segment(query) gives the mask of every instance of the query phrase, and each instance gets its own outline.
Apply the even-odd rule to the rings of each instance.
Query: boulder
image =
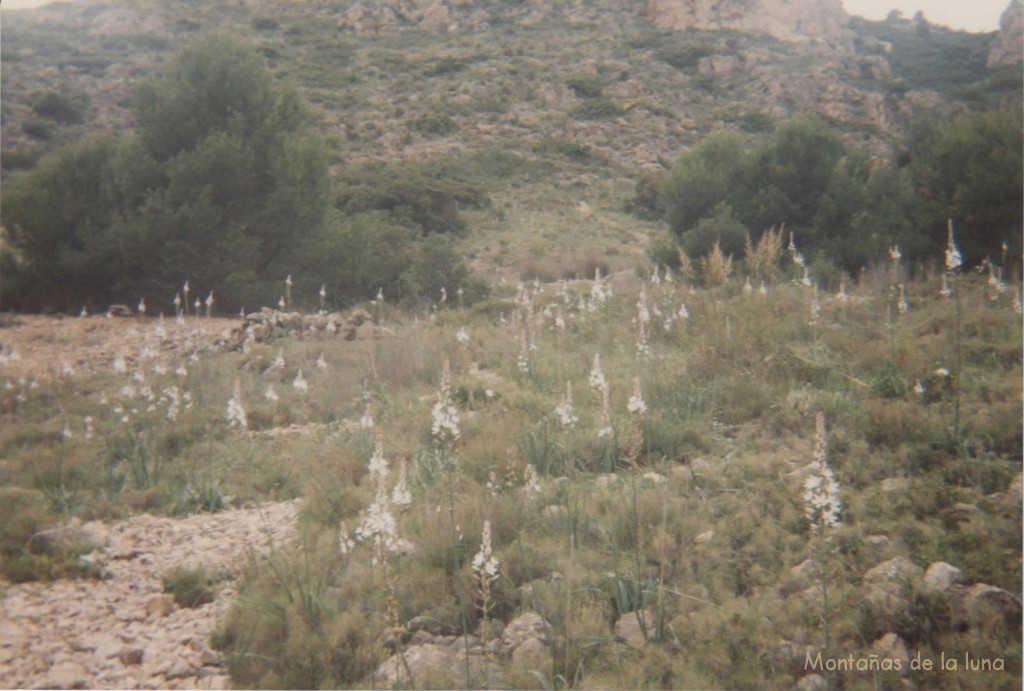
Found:
[[[991,629],[1000,633],[1006,631],[1019,633],[1021,629],[1022,605],[1021,600],[1015,595],[1001,588],[983,583],[978,583],[968,587],[952,586],[950,590],[952,595],[955,625]]]
[[[963,503],[957,503],[943,514],[943,521],[947,528],[954,529],[959,529],[962,524],[971,522],[973,518],[980,510],[974,505]]]
[[[35,554],[46,554],[52,556],[66,556],[87,553],[105,546],[107,541],[107,531],[101,523],[93,521],[83,526],[76,519],[69,524],[37,532],[30,539],[28,543],[28,550]]]
[[[863,578],[866,583],[882,583],[887,582],[910,583],[918,579],[922,574],[922,569],[903,556],[898,556],[873,567],[863,574]]]
[[[900,660],[900,670],[901,675],[906,676],[910,671],[910,656],[905,642],[896,634],[892,632],[888,632],[876,641],[872,647],[873,651],[877,653],[880,659]]]
[[[866,585],[862,606],[866,614],[875,626],[876,631],[894,628],[902,619],[909,615],[910,605],[905,589],[900,583],[892,581],[873,582]]]
[[[77,689],[86,688],[89,683],[89,676],[83,666],[74,660],[60,660],[51,666],[46,677],[46,684],[49,689]]]
[[[797,677],[806,672],[806,662],[809,655],[813,659],[820,649],[812,645],[800,644],[783,638],[770,653],[772,663],[778,667]]]
[[[797,691],[827,691],[828,684],[825,678],[820,675],[816,674],[808,674],[801,677],[796,686]]]
[[[940,561],[930,564],[924,574],[923,580],[924,584],[924,589],[931,591],[947,592],[952,585],[960,581],[963,573],[957,568],[945,562]]]
[[[535,640],[547,643],[547,632],[550,626],[541,616],[533,612],[526,612],[513,619],[504,629],[501,636],[502,650],[508,655],[528,641]]]
[[[151,597],[144,603],[144,610],[147,617],[160,618],[164,617],[171,613],[176,607],[174,596],[170,594],[159,594]]]
[[[616,622],[614,628],[615,637],[630,647],[640,649],[645,646],[649,637],[653,635],[655,624],[655,612],[649,608],[640,612],[634,611],[623,614]],[[641,626],[641,615],[643,620],[643,625]]]

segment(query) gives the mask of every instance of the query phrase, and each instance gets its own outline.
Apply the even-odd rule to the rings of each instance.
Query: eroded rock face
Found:
[[[986,65],[991,68],[1016,65],[1024,59],[1024,6],[1016,0],[1011,0],[1010,4],[1001,17],[998,35],[990,48]]]
[[[839,0],[647,0],[646,19],[660,28],[676,30],[694,29],[703,30],[717,30],[728,29],[745,32],[764,33],[783,41],[805,44],[823,44],[835,48],[840,47],[848,52],[852,51],[852,35],[846,27],[848,17]]]

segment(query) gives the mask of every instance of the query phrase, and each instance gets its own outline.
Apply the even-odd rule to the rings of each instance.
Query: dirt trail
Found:
[[[210,636],[238,592],[235,570],[249,554],[266,554],[271,546],[278,548],[295,536],[298,503],[291,501],[176,519],[141,515],[107,526],[91,523],[84,527],[97,534],[106,545],[87,556],[103,564],[110,577],[104,580],[64,580],[48,583],[4,584],[0,608],[0,686],[7,688],[226,688],[231,684],[219,655],[210,649]],[[212,579],[216,595],[214,602],[194,608],[178,608],[171,596],[163,593],[162,576],[178,566],[202,567]]]

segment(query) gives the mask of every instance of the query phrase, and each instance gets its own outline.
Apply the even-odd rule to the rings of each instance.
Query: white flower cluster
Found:
[[[520,336],[520,348],[517,357],[517,370],[522,375],[528,375],[530,370],[529,358],[529,354],[531,350],[531,346],[526,325],[523,321]]]
[[[642,391],[639,377],[635,377],[634,382],[634,387],[633,392],[627,403],[627,409],[630,414],[642,416],[646,414],[648,410],[642,395]]]
[[[473,559],[471,565],[472,569],[481,582],[489,582],[497,579],[499,575],[499,561],[492,555],[491,534],[490,521],[484,521],[480,549]]]
[[[339,528],[339,553],[343,556],[348,555],[355,548],[355,543],[350,535],[346,521],[341,521]]]
[[[369,403],[367,403],[364,410],[363,414],[360,419],[359,426],[362,430],[370,431],[374,429],[375,423]]]
[[[375,492],[374,500],[366,510],[359,525],[354,533],[358,541],[371,543],[374,555],[373,559],[375,564],[381,561],[386,553],[396,551],[398,543],[397,523],[390,510],[387,494],[387,462],[383,454],[381,437],[378,432],[374,452],[369,463],[370,476],[374,482]]]
[[[443,365],[441,382],[437,395],[437,399],[432,410],[432,419],[431,434],[437,442],[442,444],[455,443],[460,437],[460,417],[451,399],[450,382],[450,363],[446,358]]]
[[[307,380],[304,377],[302,369],[299,369],[292,383],[292,387],[300,391],[306,392],[309,388]]]
[[[402,512],[407,511],[411,505],[412,501],[411,493],[408,488],[407,481],[407,462],[403,460],[399,469],[399,479],[392,491],[391,502]]]
[[[793,260],[796,265],[804,268],[806,273],[806,263],[804,257],[797,249],[795,242],[793,233],[791,231],[788,249],[790,251]]]
[[[602,402],[601,421],[601,426],[598,431],[598,437],[602,438],[613,435],[613,430],[611,422],[611,418],[609,396],[609,386],[601,368],[599,353],[595,353],[592,369],[588,379],[591,386],[601,397]]]
[[[591,288],[590,299],[586,306],[586,310],[593,313],[599,310],[604,305],[611,293],[610,288],[607,290],[603,283],[600,268],[596,268],[594,282]]]
[[[948,233],[947,248],[945,251],[945,263],[947,271],[956,272],[962,265],[962,256],[955,243],[952,219],[948,219],[947,223]]]
[[[554,411],[557,420],[562,427],[568,429],[573,428],[578,421],[578,416],[574,415],[571,381],[566,383],[566,393],[560,403],[556,406]]]
[[[536,469],[532,464],[528,463],[524,471],[524,490],[527,497],[539,495],[542,489],[539,480],[539,476]]]
[[[651,319],[651,314],[649,309],[646,288],[642,285],[638,301],[636,305],[638,312],[638,332],[637,347],[638,355],[642,358],[650,356],[650,349],[648,341],[649,328]]]
[[[823,411],[816,414],[816,441],[814,459],[810,466],[811,473],[806,479],[804,485],[804,499],[807,504],[805,512],[815,531],[825,527],[836,527],[840,524],[839,516],[842,506],[838,496],[839,485],[827,463],[827,450],[825,417]]]
[[[237,427],[243,431],[247,429],[247,419],[245,411],[242,404],[241,395],[241,388],[240,381],[236,378],[232,398],[228,401],[227,408],[227,416],[229,427]]]

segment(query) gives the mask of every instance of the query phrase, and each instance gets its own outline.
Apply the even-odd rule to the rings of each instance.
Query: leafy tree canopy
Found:
[[[132,104],[138,131],[124,138],[87,140],[56,152],[4,191],[5,219],[25,262],[14,298],[27,307],[54,306],[73,307],[75,302],[106,302],[119,294],[170,293],[187,277],[205,290],[219,290],[227,304],[244,302],[244,290],[261,281],[276,281],[292,268],[302,239],[320,228],[329,205],[331,184],[325,147],[310,127],[295,92],[277,85],[253,48],[226,35],[207,34],[182,50],[161,72],[137,87]]]
[[[886,247],[899,243],[906,258],[940,256],[944,244],[946,218],[954,218],[965,259],[970,265],[999,254],[1005,241],[1012,257],[1019,253],[1024,199],[1022,122],[1020,111],[998,111],[986,113],[969,113],[947,121],[929,120],[917,124],[906,138],[894,164],[879,164],[862,153],[848,151],[837,133],[819,118],[800,118],[781,125],[771,140],[749,146],[735,134],[716,134],[678,158],[662,186],[659,205],[681,245],[693,259],[703,256],[715,239],[732,248],[746,232],[757,238],[765,229],[783,223],[800,238],[799,247],[852,272],[883,255]]]

